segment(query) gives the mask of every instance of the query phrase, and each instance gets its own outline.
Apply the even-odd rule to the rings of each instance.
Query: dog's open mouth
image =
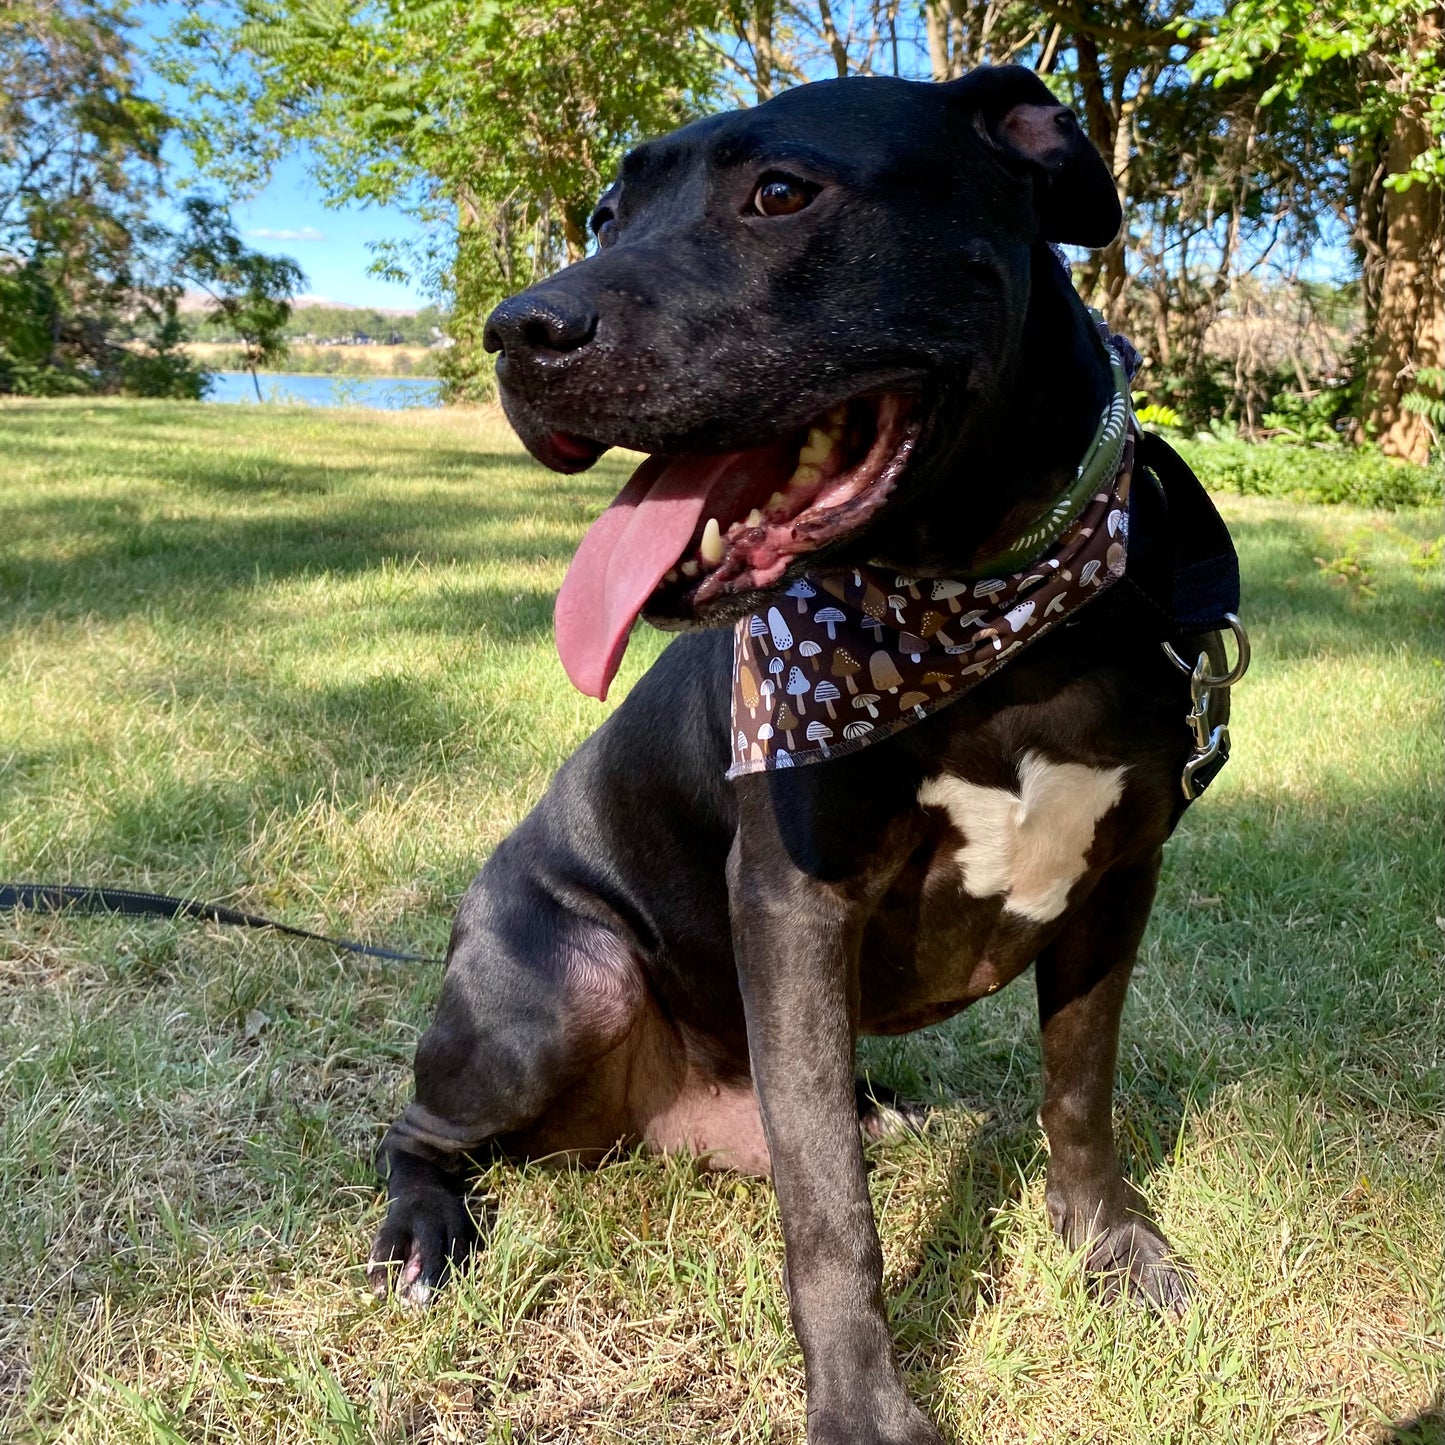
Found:
[[[793,562],[857,531],[883,505],[903,472],[918,432],[912,399],[896,392],[861,398],[834,407],[789,438],[753,449],[711,456],[651,455],[584,537],[557,598],[556,645],[568,675],[581,692],[604,699],[639,614],[684,622],[723,598],[773,586]]]

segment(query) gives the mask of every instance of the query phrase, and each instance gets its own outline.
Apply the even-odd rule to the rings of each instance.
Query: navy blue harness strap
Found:
[[[1148,603],[1164,636],[1175,639],[1228,629],[1226,614],[1237,614],[1240,606],[1240,575],[1237,555],[1229,532],[1205,489],[1188,465],[1160,437],[1141,431],[1136,439],[1134,489],[1131,499],[1128,565],[1124,580]]]
[[[307,931],[260,916],[193,899],[119,889],[47,884],[4,884],[0,886],[0,911],[19,909],[41,912],[71,912],[194,919],[222,924],[265,929],[296,938],[322,943],[359,955],[404,962],[434,963],[438,960]]]

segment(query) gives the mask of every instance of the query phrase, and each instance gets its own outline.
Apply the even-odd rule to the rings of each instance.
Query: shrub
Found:
[[[1210,490],[1327,503],[1343,503],[1384,509],[1438,505],[1445,496],[1445,473],[1438,467],[1413,465],[1388,458],[1374,447],[1306,446],[1282,442],[1255,443],[1204,434],[1176,444],[1177,449]]]

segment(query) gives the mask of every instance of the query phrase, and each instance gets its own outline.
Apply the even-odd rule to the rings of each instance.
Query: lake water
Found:
[[[259,379],[263,403],[321,406],[357,406],[388,410],[440,406],[440,384],[435,378],[360,377],[311,374],[261,373]],[[249,372],[212,372],[213,384],[206,398],[208,402],[256,404],[256,392]]]

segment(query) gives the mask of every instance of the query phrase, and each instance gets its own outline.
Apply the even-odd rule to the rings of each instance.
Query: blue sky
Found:
[[[419,308],[431,300],[411,287],[398,285],[367,274],[372,258],[367,242],[416,238],[422,229],[409,217],[393,208],[350,206],[340,209],[328,209],[307,177],[304,156],[293,156],[281,163],[267,188],[251,201],[232,204],[233,218],[250,246],[270,254],[291,256],[307,275],[306,294],[336,303],[394,308]]]
[[[419,308],[433,300],[413,287],[395,284],[367,274],[373,258],[368,242],[418,239],[423,228],[395,207],[349,205],[328,209],[307,173],[307,155],[303,151],[283,161],[262,193],[245,200],[225,196],[238,229],[253,248],[270,254],[289,256],[303,268],[307,278],[305,295],[336,303],[370,307]],[[217,195],[215,184],[195,180],[184,147],[172,140],[167,147],[171,190],[178,195],[195,186]],[[175,7],[164,0],[149,0],[134,7],[139,29],[136,39],[143,48],[151,36],[167,27]],[[184,106],[184,98],[151,77],[146,88],[153,94],[160,93],[173,110]]]

